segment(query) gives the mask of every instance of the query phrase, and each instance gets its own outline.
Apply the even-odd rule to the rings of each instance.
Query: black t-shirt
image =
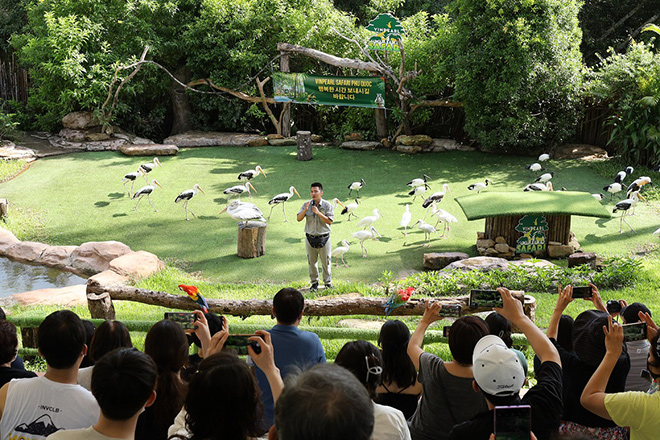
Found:
[[[23,370],[18,369],[10,367],[0,367],[0,387],[1,387],[13,379],[28,378],[36,377],[37,376],[34,372]]]
[[[522,399],[518,398],[508,405],[531,405],[531,418],[532,431],[539,440],[548,440],[558,432],[563,410],[562,401],[562,369],[557,363],[548,361],[543,363],[537,372],[537,384],[528,391]],[[452,430],[450,434],[450,440],[489,440],[490,434],[494,432],[493,421],[493,410],[476,415],[470,420],[457,425]]]

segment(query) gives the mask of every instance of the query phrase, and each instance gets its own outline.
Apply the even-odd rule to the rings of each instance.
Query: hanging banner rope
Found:
[[[290,73],[274,72],[273,76],[274,98],[275,102],[288,102],[309,104],[379,108],[385,108],[385,86],[384,79],[379,77],[350,77],[309,75],[301,73]]]

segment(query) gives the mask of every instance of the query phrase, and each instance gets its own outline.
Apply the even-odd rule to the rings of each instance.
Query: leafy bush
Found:
[[[633,43],[625,54],[613,53],[602,61],[590,75],[586,90],[586,95],[609,103],[617,113],[607,121],[613,128],[609,143],[614,145],[617,153],[626,161],[635,164],[647,166],[654,166],[660,163],[660,54],[653,52],[651,46],[641,43]]]
[[[13,114],[4,113],[0,108],[0,140],[9,136],[15,132],[19,124],[19,122],[15,120],[17,114]]]
[[[581,85],[581,56],[579,50],[581,34],[577,18],[580,2],[576,0],[497,0],[485,2],[481,0],[455,0],[451,6],[456,28],[454,51],[456,83],[456,95],[466,106],[466,130],[487,150],[523,153],[531,149],[548,148],[570,136],[576,117],[576,106]]]

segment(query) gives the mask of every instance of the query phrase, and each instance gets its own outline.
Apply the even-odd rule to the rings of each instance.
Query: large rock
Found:
[[[94,132],[98,132],[98,129],[94,128],[88,129],[82,129],[62,128],[58,134],[58,136],[69,142],[84,142],[87,135]]]
[[[268,146],[270,141],[266,138],[258,138],[256,139],[250,140],[246,145],[249,147],[257,147]]]
[[[547,251],[549,258],[566,258],[574,253],[573,247],[569,245],[547,245]]]
[[[104,242],[90,242],[84,243],[76,248],[71,254],[70,261],[70,265],[76,272],[90,275],[98,273],[108,269],[111,261],[132,251],[128,246],[120,242],[114,241],[108,241]]]
[[[344,137],[344,140],[347,141],[351,142],[352,141],[364,141],[364,138],[362,134],[361,133],[357,133],[353,132],[355,133],[346,134]]]
[[[460,252],[444,252],[440,253],[425,253],[423,256],[423,264],[425,269],[432,270],[438,270],[442,269],[453,262],[469,258],[468,254]]]
[[[607,151],[600,147],[586,144],[564,144],[556,148],[552,155],[552,159],[583,159],[590,160],[607,158],[608,156]]]
[[[574,253],[568,257],[568,266],[569,268],[578,266],[587,264],[591,269],[596,269],[597,257],[596,253],[590,252],[588,253]]]
[[[436,152],[454,151],[459,149],[460,143],[455,140],[451,139],[444,139],[434,138],[430,145],[431,151]]]
[[[510,252],[509,245],[505,243],[496,243],[494,247],[495,250],[500,253],[506,253]]]
[[[263,137],[256,134],[234,133],[206,132],[200,131],[190,131],[182,133],[167,138],[162,142],[165,144],[174,144],[180,148],[185,147],[220,146],[245,146],[250,140]]]
[[[297,139],[295,138],[283,138],[281,139],[272,139],[268,140],[269,145],[274,146],[288,146],[297,145]]]
[[[479,248],[490,248],[495,246],[495,241],[491,239],[478,239],[476,245]]]
[[[37,158],[37,153],[32,149],[26,147],[16,146],[13,142],[9,141],[0,141],[0,158],[4,159],[21,160],[32,161]]]
[[[399,145],[398,145],[396,147],[396,151],[403,153],[410,154],[416,154],[421,152],[423,148],[420,146]]]
[[[107,270],[91,276],[88,280],[88,283],[96,283],[102,286],[123,285],[128,284],[129,280],[128,276],[121,275],[111,270]]]
[[[138,251],[123,255],[113,260],[109,264],[109,269],[121,275],[131,278],[144,278],[165,268],[165,264],[154,254],[144,251]]]
[[[341,144],[341,148],[355,150],[362,150],[369,151],[384,147],[380,142],[370,141],[346,141]]]
[[[34,263],[50,267],[61,269],[65,269],[69,265],[69,261],[71,254],[76,248],[76,246],[48,246],[41,255]]]
[[[92,112],[86,111],[79,111],[70,113],[63,117],[62,124],[65,128],[76,129],[78,130],[98,126],[100,125],[98,121],[94,116]]]
[[[2,228],[0,228],[0,255],[4,255],[7,248],[8,248],[21,242],[17,238],[12,232]]]
[[[5,256],[13,260],[23,263],[31,263],[38,259],[41,255],[48,247],[48,245],[36,242],[29,242],[20,242],[9,247],[5,251]]]
[[[172,144],[156,144],[152,143],[150,144],[122,145],[119,149],[122,153],[128,156],[163,156],[176,155],[179,150],[177,146]]]
[[[397,136],[396,143],[397,146],[401,145],[410,146],[425,146],[429,145],[433,143],[433,139],[429,136],[425,135],[410,135],[412,136],[405,135]]]
[[[56,305],[66,307],[80,306],[87,304],[86,291],[86,286],[82,284],[68,287],[41,289],[33,291],[15,294],[1,301],[4,306],[17,305],[27,306],[38,305]]]
[[[459,270],[465,271],[478,270],[482,271],[501,270],[509,270],[509,261],[503,258],[481,256],[479,257],[474,257],[454,262],[445,267],[442,271]]]

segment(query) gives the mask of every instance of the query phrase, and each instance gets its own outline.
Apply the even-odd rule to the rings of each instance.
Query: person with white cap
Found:
[[[541,362],[541,366],[536,372],[537,384],[525,393],[524,397],[520,399],[519,392],[526,379],[523,366],[517,354],[508,348],[499,336],[491,335],[484,336],[476,345],[473,354],[473,372],[474,376],[473,387],[485,396],[490,411],[483,412],[467,421],[455,426],[450,433],[450,439],[488,440],[494,431],[494,420],[493,409],[497,406],[529,405],[531,409],[531,430],[539,440],[548,440],[557,434],[562,414],[562,373],[560,356],[555,347],[536,325],[524,314],[522,303],[514,298],[507,288],[498,288],[503,300],[503,307],[496,310],[524,333]]]

